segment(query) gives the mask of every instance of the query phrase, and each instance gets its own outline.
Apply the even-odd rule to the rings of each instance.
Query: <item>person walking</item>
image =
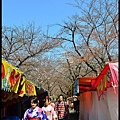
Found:
[[[53,107],[49,104],[49,100],[51,99],[47,98],[45,100],[44,107],[43,105],[42,110],[46,115],[48,119],[49,120],[57,120],[57,116],[56,112],[55,112]]]
[[[55,110],[55,105],[52,101],[52,98],[50,96],[49,101],[49,105],[51,105]]]
[[[55,110],[58,117],[58,120],[65,120],[69,119],[69,110],[67,104],[65,102],[62,94],[60,94],[58,98],[58,102],[56,102],[55,106]]]
[[[39,102],[38,98],[35,96],[30,99],[31,107],[25,111],[24,115],[22,119],[23,120],[48,120],[46,116],[42,111],[42,110],[43,109],[38,106]]]

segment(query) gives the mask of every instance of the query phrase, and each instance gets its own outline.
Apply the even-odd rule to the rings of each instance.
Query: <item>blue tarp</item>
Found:
[[[2,118],[2,120],[19,120],[21,119],[17,116],[10,116]]]

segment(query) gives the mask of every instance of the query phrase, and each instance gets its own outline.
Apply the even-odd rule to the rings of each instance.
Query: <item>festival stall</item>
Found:
[[[84,78],[80,78],[79,81],[79,90],[80,96],[79,94],[78,98],[80,102],[79,107],[79,120],[118,120],[118,62],[112,63],[113,62],[106,64],[106,65],[99,75],[100,76],[94,77]]]
[[[36,93],[39,100],[39,107],[42,107],[44,105],[43,102],[45,99],[47,95],[48,97],[48,93],[44,88],[40,86],[40,87],[35,86],[36,90]],[[23,117],[24,113],[26,110],[27,109],[31,107],[30,102],[30,97],[28,97],[22,101],[22,109],[21,107],[22,111],[22,115]]]
[[[21,102],[25,99],[30,96],[32,96],[36,95],[36,92],[35,85],[30,81],[25,78],[23,73],[6,61],[2,59],[2,72],[1,77],[2,75],[1,86],[2,102],[1,114],[1,118],[3,117],[16,115],[20,117],[21,117]]]

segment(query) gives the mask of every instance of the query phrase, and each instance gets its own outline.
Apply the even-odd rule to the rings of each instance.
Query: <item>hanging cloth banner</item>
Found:
[[[100,97],[107,88],[110,87],[111,83],[110,85],[110,78],[106,75],[108,74],[104,74],[102,79],[100,81],[96,89],[97,89],[98,100],[100,100]]]
[[[24,76],[22,79],[21,85],[22,87],[20,91],[19,96],[23,97],[26,93],[25,84],[26,78]]]
[[[14,98],[18,99],[16,98],[18,98],[18,94],[11,92],[9,92],[2,90],[1,94],[2,92],[2,102],[7,102],[5,101],[12,100]]]
[[[36,92],[35,85],[31,82],[27,80],[26,81],[25,83],[26,95],[31,96],[36,95]]]
[[[22,86],[22,88],[20,92],[19,96],[21,96],[21,97],[25,95],[29,96],[33,96],[36,95],[36,91],[35,86],[32,82],[28,80],[24,77],[23,76],[23,80],[21,84]]]
[[[118,87],[118,62],[112,63],[113,62],[109,63],[108,63],[101,72],[99,76],[97,78],[95,84],[92,85],[92,87],[97,89],[97,92],[98,98],[100,101],[100,96],[102,95],[105,90],[111,86],[116,87]]]
[[[21,72],[16,68],[14,67],[6,61],[2,59],[2,82],[1,89],[5,90],[6,91],[12,91],[16,93],[17,93],[19,85],[20,80],[21,78],[22,72]]]

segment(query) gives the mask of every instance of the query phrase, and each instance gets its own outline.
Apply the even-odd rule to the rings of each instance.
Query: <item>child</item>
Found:
[[[55,105],[52,101],[52,98],[49,98],[49,105],[51,105],[55,110]]]
[[[31,104],[31,108],[27,109],[24,114],[24,116],[22,120],[48,120],[46,117],[46,119],[44,118],[45,116],[46,115],[42,113],[42,108],[38,107],[39,102],[38,98],[34,96],[34,98],[33,96],[30,100]]]
[[[44,105],[42,108],[42,110],[46,115],[48,119],[49,120],[57,120],[57,115],[55,113],[54,108],[50,105],[49,104],[49,98],[46,98]]]

